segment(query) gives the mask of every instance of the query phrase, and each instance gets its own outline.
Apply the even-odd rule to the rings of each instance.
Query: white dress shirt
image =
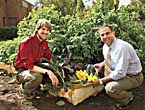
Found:
[[[139,57],[137,56],[136,52],[132,46],[132,45],[127,42],[120,39],[115,38],[113,42],[110,47],[111,49],[111,73],[109,75],[113,80],[117,80],[122,78],[126,76],[126,74],[136,75],[137,74],[142,71],[142,68]],[[104,59],[106,59],[107,54],[109,47],[105,44],[104,43],[103,50]]]

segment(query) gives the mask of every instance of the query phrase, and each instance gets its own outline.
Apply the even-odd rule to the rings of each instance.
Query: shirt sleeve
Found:
[[[119,49],[116,55],[116,62],[117,62],[115,66],[115,69],[112,71],[111,72],[109,75],[112,79],[117,80],[122,78],[126,76],[127,71],[129,63],[130,56],[129,53],[128,48],[123,47]]]
[[[31,47],[32,49],[30,42],[31,41],[26,41],[28,42],[22,42],[19,49],[21,50],[19,50],[20,52],[20,57],[21,59],[19,60],[22,60],[23,64],[24,67],[28,69],[33,69],[34,65],[33,57],[32,56],[32,52],[30,51],[32,51]]]

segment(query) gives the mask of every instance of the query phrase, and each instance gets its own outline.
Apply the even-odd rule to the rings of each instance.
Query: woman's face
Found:
[[[99,34],[100,32],[101,41],[107,45],[110,46],[112,43],[115,37],[115,32],[111,31],[112,30],[108,27],[103,27],[105,28],[100,29]]]
[[[47,27],[43,26],[38,30],[38,32],[37,33],[39,37],[41,40],[45,40],[47,37],[49,33],[49,31]]]

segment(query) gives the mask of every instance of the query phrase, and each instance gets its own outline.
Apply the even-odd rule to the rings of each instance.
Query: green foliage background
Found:
[[[62,13],[62,10],[58,10],[57,5],[53,4],[47,5],[40,8],[36,8],[30,13],[28,17],[23,19],[18,25],[18,33],[19,37],[15,39],[4,42],[0,42],[0,60],[11,65],[15,57],[17,51],[18,45],[23,38],[29,36],[33,33],[35,26],[36,22],[40,19],[45,18],[51,21],[53,27],[52,31],[47,40],[48,40],[50,48],[51,48],[54,61],[62,62],[65,59],[70,59],[77,63],[94,63],[99,62],[103,60],[102,53],[102,44],[100,40],[98,32],[98,28],[104,24],[111,24],[116,32],[117,37],[118,37],[131,43],[136,50],[141,60],[143,68],[145,74],[145,60],[144,62],[145,55],[144,50],[145,52],[145,46],[143,46],[145,42],[145,29],[143,26],[145,15],[145,4],[140,1],[133,1],[132,4],[127,7],[122,7],[118,10],[113,6],[111,7],[107,4],[99,0],[92,8],[85,10],[81,11],[81,14],[75,13],[77,14],[66,14]]]

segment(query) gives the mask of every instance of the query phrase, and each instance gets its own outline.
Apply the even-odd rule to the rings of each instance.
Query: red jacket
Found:
[[[14,66],[16,69],[21,68],[29,69],[33,69],[34,65],[35,64],[40,63],[40,59],[43,58],[47,58],[49,61],[51,58],[51,54],[50,50],[48,46],[48,42],[45,40],[41,41],[40,43],[40,41],[36,35],[29,37],[25,39],[20,43],[18,51],[14,64]]]

